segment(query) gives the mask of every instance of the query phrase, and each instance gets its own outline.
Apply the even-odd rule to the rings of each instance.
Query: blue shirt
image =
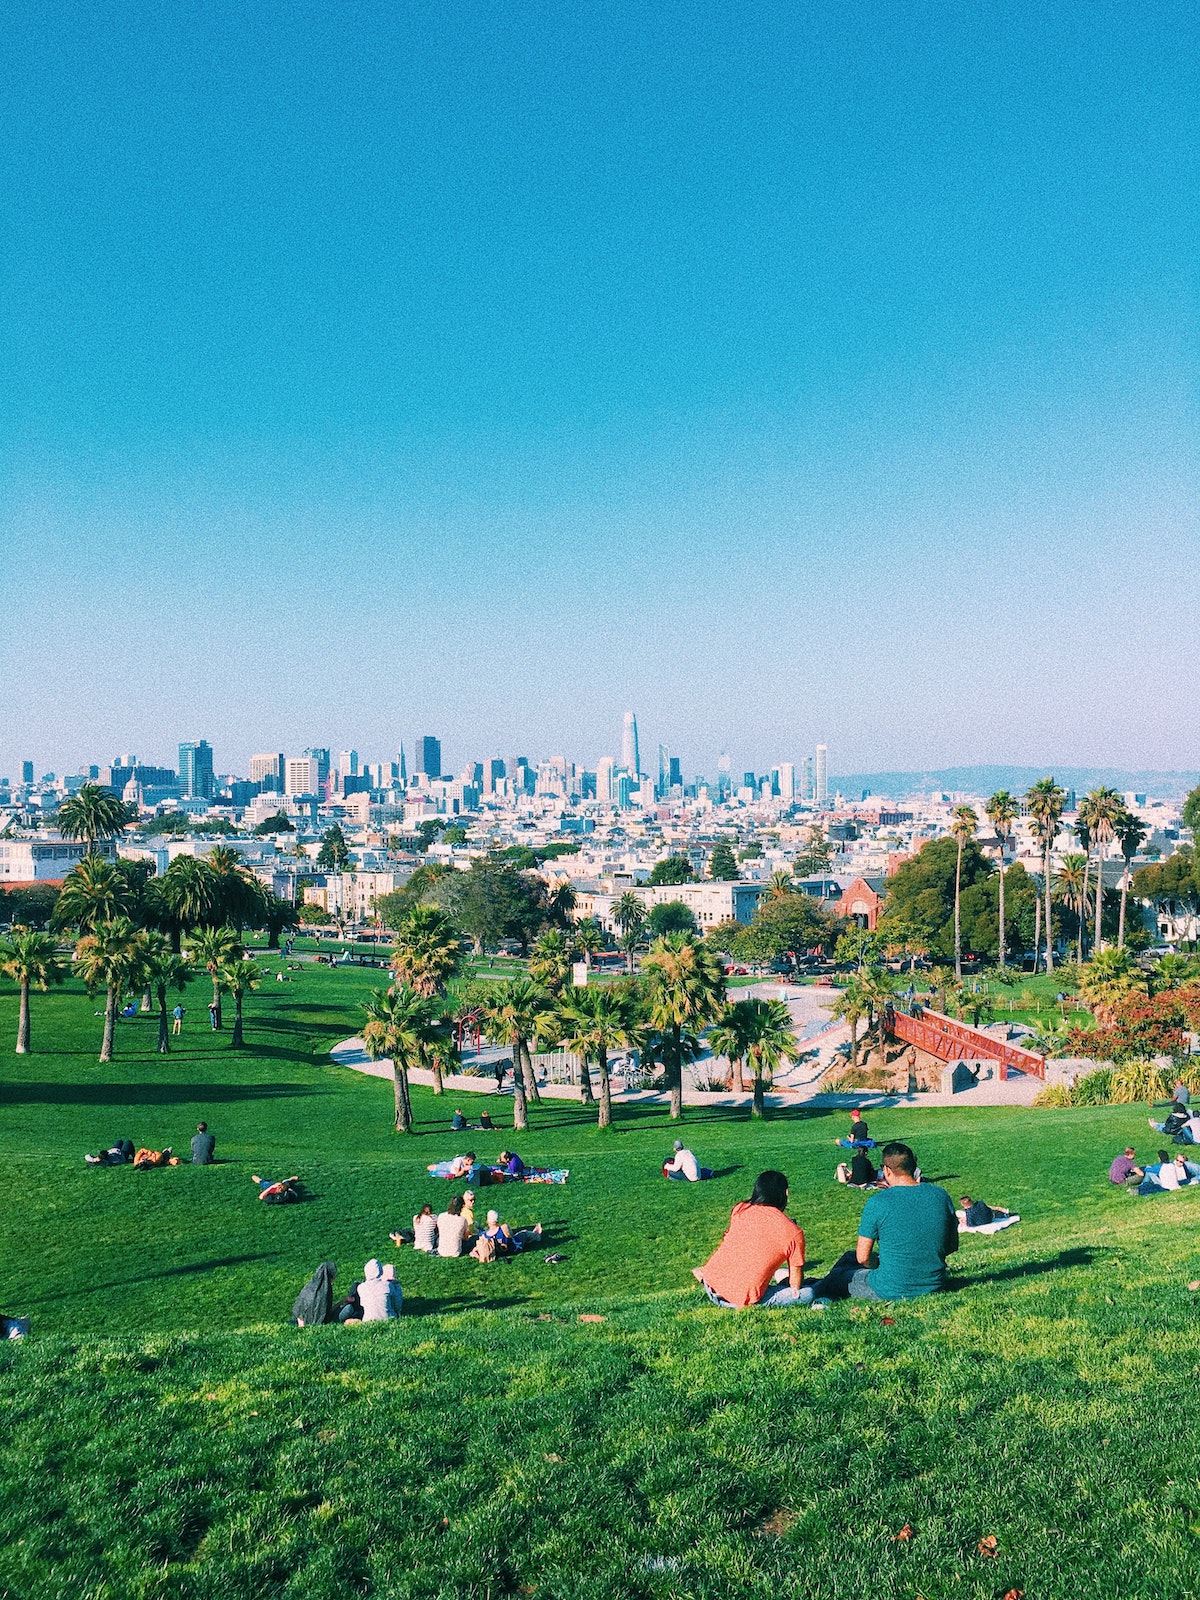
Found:
[[[880,1265],[869,1273],[869,1287],[880,1299],[889,1300],[921,1296],[942,1289],[946,1283],[945,1258],[958,1247],[957,1223],[951,1198],[942,1187],[930,1184],[891,1186],[870,1197],[863,1209],[858,1235],[877,1241]]]

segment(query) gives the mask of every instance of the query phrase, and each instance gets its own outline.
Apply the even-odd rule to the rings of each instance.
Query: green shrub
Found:
[[[1121,1104],[1148,1102],[1169,1098],[1177,1076],[1169,1069],[1157,1067],[1147,1062],[1132,1062],[1112,1072],[1110,1103]]]
[[[1113,1103],[1113,1088],[1114,1070],[1110,1068],[1099,1068],[1077,1079],[1069,1104],[1075,1105],[1099,1106]]]
[[[1064,1083],[1047,1084],[1037,1094],[1032,1103],[1034,1108],[1065,1108],[1077,1104],[1075,1097],[1077,1090]]]

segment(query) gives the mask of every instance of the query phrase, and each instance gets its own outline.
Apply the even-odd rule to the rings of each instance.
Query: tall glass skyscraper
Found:
[[[634,712],[630,710],[624,714],[623,724],[621,765],[629,772],[639,777],[641,776],[637,723]]]
[[[194,742],[180,742],[178,749],[179,760],[178,773],[180,792],[183,797],[211,799],[215,791],[215,785],[212,750],[207,741],[201,740]]]

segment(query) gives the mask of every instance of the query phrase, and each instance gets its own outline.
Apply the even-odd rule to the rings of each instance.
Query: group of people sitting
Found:
[[[171,1146],[158,1150],[146,1147],[136,1148],[130,1139],[119,1139],[106,1149],[94,1154],[84,1154],[86,1164],[104,1167],[131,1164],[137,1169],[181,1165],[181,1158],[174,1156]],[[202,1121],[197,1126],[197,1131],[190,1143],[192,1164],[205,1165],[212,1164],[216,1138],[208,1131],[207,1123]]]
[[[1181,1150],[1172,1155],[1166,1148],[1157,1152],[1158,1160],[1154,1163],[1138,1164],[1134,1147],[1130,1146],[1110,1164],[1109,1178],[1112,1183],[1129,1188],[1133,1192],[1143,1196],[1175,1191],[1192,1183],[1200,1182],[1200,1162],[1188,1160]]]
[[[363,1279],[354,1285],[347,1296],[335,1303],[333,1285],[336,1275],[336,1264],[331,1261],[322,1263],[301,1291],[292,1307],[291,1320],[298,1327],[339,1323],[352,1325],[389,1320],[400,1315],[404,1298],[393,1265],[373,1258],[365,1263]]]
[[[958,1249],[959,1221],[949,1194],[938,1185],[921,1182],[915,1155],[908,1145],[894,1141],[882,1149],[882,1168],[887,1184],[866,1200],[854,1248],[846,1251],[816,1283],[805,1283],[805,1235],[786,1213],[789,1191],[785,1174],[771,1170],[759,1174],[749,1200],[734,1207],[723,1241],[705,1264],[692,1270],[712,1304],[725,1308],[812,1305],[820,1309],[834,1300],[849,1298],[887,1302],[927,1295],[946,1287],[946,1258]]]
[[[507,1179],[522,1180],[526,1174],[526,1165],[518,1153],[506,1150],[501,1152],[497,1161],[493,1163],[482,1162],[473,1150],[453,1157],[447,1169],[447,1176],[453,1179],[464,1178],[477,1187]]]
[[[481,1112],[478,1124],[474,1125],[468,1121],[461,1110],[456,1108],[452,1116],[451,1131],[458,1132],[477,1129],[483,1131],[497,1131],[490,1114],[486,1109]]]
[[[1176,1084],[1171,1102],[1167,1103],[1167,1114],[1161,1122],[1152,1118],[1148,1119],[1151,1129],[1168,1137],[1177,1145],[1200,1145],[1200,1115],[1194,1112],[1190,1104],[1190,1093],[1186,1084],[1181,1081]]]
[[[389,1236],[397,1245],[411,1244],[416,1251],[445,1258],[457,1258],[469,1253],[475,1259],[485,1262],[508,1258],[539,1242],[543,1232],[541,1222],[527,1228],[515,1229],[501,1219],[496,1209],[487,1210],[485,1227],[476,1230],[474,1211],[474,1193],[468,1189],[463,1195],[452,1197],[442,1212],[435,1215],[430,1204],[425,1204],[413,1219],[412,1228],[396,1230]]]

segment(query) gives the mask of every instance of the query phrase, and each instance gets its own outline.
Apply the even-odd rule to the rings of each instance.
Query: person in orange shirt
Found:
[[[752,1306],[778,1307],[799,1305],[804,1276],[805,1244],[803,1231],[785,1214],[789,1196],[788,1181],[783,1173],[769,1169],[758,1176],[750,1200],[734,1206],[724,1239],[707,1262],[692,1271],[713,1304],[730,1309]],[[787,1283],[773,1284],[774,1274],[782,1267],[787,1267]]]

